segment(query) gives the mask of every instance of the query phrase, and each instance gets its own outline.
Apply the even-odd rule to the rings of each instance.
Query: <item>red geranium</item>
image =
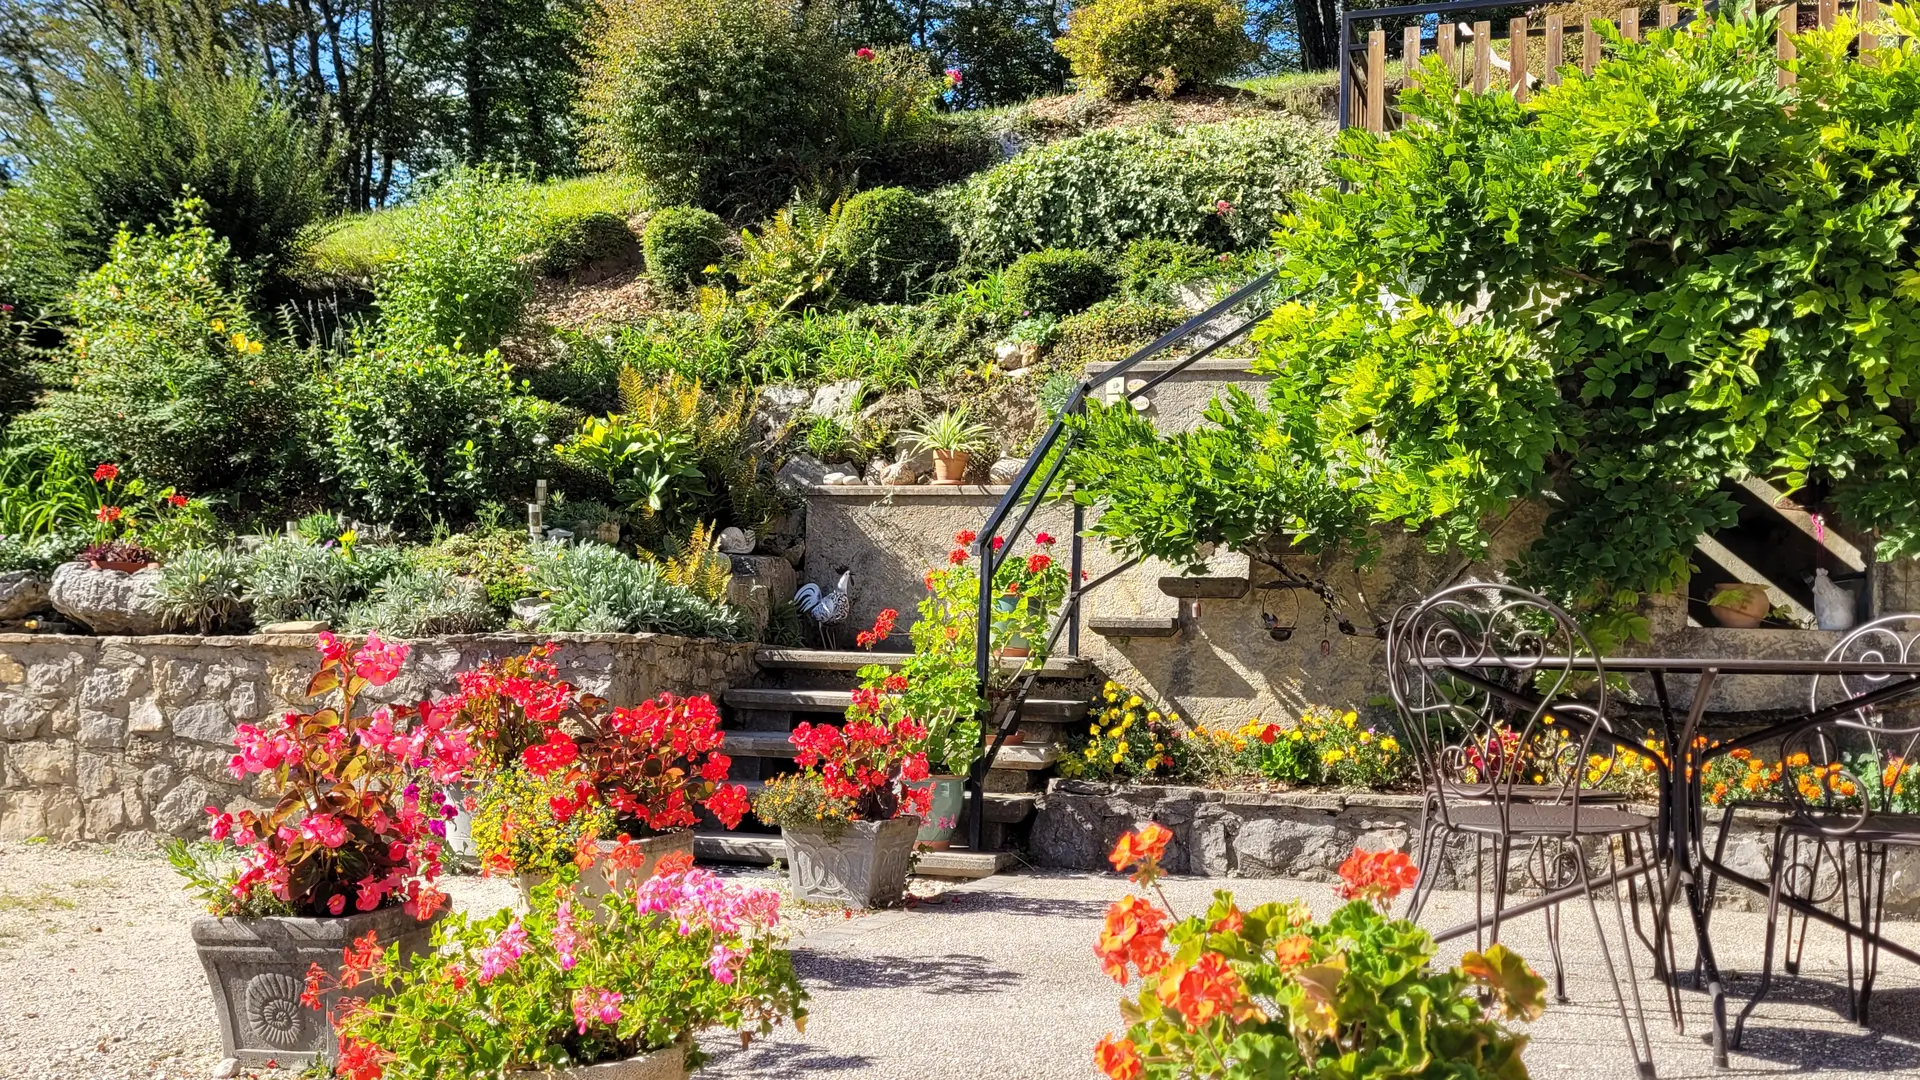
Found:
[[[118,478],[120,470],[116,464],[110,463],[102,463],[96,467],[92,475],[93,481],[110,483]]]

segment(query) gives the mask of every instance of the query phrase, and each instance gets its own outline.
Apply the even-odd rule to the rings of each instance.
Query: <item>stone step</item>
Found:
[[[723,698],[727,705],[743,709],[843,713],[852,701],[851,691],[841,690],[763,688],[734,688],[726,691]],[[1081,699],[1058,699],[1030,698],[1024,703],[1022,716],[1037,720],[1069,723],[1083,721],[1087,714],[1088,702]]]
[[[762,668],[786,670],[851,672],[872,664],[896,667],[902,663],[908,654],[847,650],[763,648],[756,651],[755,659]],[[1056,656],[1048,659],[1038,673],[1040,679],[1076,679],[1088,677],[1092,672],[1091,663],[1081,658]],[[1021,661],[1009,659],[1003,662],[1007,668],[1018,669],[1023,666]]]
[[[1018,745],[1002,747],[994,762],[993,771],[1030,771],[1046,769],[1055,763],[1061,755],[1062,749],[1058,743],[1035,744],[1031,742]]]
[[[759,757],[792,758],[797,751],[790,741],[788,732],[728,731],[724,733],[725,740],[723,749],[728,755],[736,757]]]
[[[1179,635],[1180,629],[1180,618],[1176,615],[1131,615],[1096,613],[1089,616],[1085,625],[1089,632],[1108,638],[1171,638]]]
[[[785,858],[785,846],[779,834],[728,832],[730,831],[696,831],[694,838],[694,852],[697,859],[710,862],[745,863],[768,865]]]
[[[1215,552],[1209,559],[1203,572],[1191,574],[1162,574],[1156,584],[1162,593],[1180,599],[1238,599],[1247,595],[1251,585],[1251,559],[1245,554],[1224,550]]]
[[[913,873],[917,876],[966,879],[979,879],[989,877],[1014,865],[1015,857],[1010,851],[979,852],[963,849],[949,849],[942,851],[921,851],[915,860]]]

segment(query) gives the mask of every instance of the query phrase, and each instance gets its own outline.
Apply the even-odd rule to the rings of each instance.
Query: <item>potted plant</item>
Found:
[[[1222,891],[1204,913],[1180,919],[1169,908],[1132,893],[1110,907],[1095,949],[1106,972],[1123,986],[1138,974],[1138,995],[1120,1005],[1130,1028],[1120,1037],[1104,1036],[1094,1048],[1095,1066],[1111,1080],[1196,1076],[1232,1080],[1279,1076],[1318,1080],[1415,1075],[1527,1076],[1521,1057],[1528,1038],[1509,1029],[1509,1020],[1532,1021],[1544,1012],[1545,982],[1522,959],[1501,945],[1463,955],[1458,968],[1435,968],[1436,943],[1424,929],[1385,915],[1392,898],[1413,884],[1418,872],[1403,853],[1355,851],[1340,869],[1340,895],[1349,902],[1318,923],[1303,902],[1271,903],[1243,911]],[[1154,886],[1170,831],[1155,823],[1121,837],[1109,860],[1142,887]]]
[[[934,460],[934,483],[938,485],[959,485],[963,482],[971,454],[991,439],[991,431],[984,425],[971,420],[967,408],[963,407],[944,411],[925,420],[922,425],[908,434],[905,444],[912,453],[932,452]]]
[[[807,996],[780,941],[778,894],[725,881],[677,856],[645,883],[607,896],[591,918],[581,909],[578,885],[566,874],[536,888],[524,914],[506,908],[483,920],[452,916],[435,932],[433,952],[407,966],[397,950],[347,949],[337,978],[315,970],[307,984],[308,1002],[319,1005],[326,990],[370,979],[386,982],[385,993],[335,1009],[333,1020],[343,1046],[338,1074],[353,1080],[406,1080],[527,1074],[559,1080],[682,1080],[704,1060],[695,1036],[709,1028],[732,1028],[745,1043],[789,1020],[804,1031]],[[613,863],[639,857],[624,845],[607,856]]]
[[[804,901],[841,903],[854,908],[888,907],[903,899],[913,845],[928,805],[927,792],[915,786],[929,777],[926,754],[916,749],[926,738],[925,728],[908,715],[888,717],[870,710],[857,714],[851,710],[844,726],[802,723],[790,734],[802,772],[772,779],[754,800],[754,812],[763,822],[780,827],[787,851],[790,881],[795,897]]]
[[[431,827],[442,818],[435,800],[422,800],[420,779],[447,781],[462,774],[472,754],[454,705],[386,706],[366,714],[357,707],[363,691],[390,683],[406,660],[407,648],[372,636],[358,649],[323,632],[317,642],[323,661],[307,687],[308,697],[333,699],[310,713],[289,713],[271,730],[241,723],[229,767],[236,777],[261,776],[274,805],[227,814],[210,807],[213,852],[174,845],[171,858],[212,913],[194,922],[192,936],[212,988],[226,1054],[246,1065],[303,1065],[334,1054],[333,1034],[301,1008],[303,978],[313,964],[337,968],[342,950],[355,940],[390,949],[397,963],[425,947],[446,899],[438,886],[440,846]]]
[[[90,545],[79,553],[77,558],[92,570],[134,573],[159,562],[158,555],[132,540],[121,539],[104,541]]]
[[[1731,628],[1756,628],[1761,626],[1772,608],[1766,585],[1740,582],[1724,582],[1716,585],[1709,601],[1710,609],[1721,626]]]
[[[564,683],[543,653],[520,659],[515,676],[474,680],[470,694],[484,703],[475,713],[476,731],[501,783],[482,797],[476,838],[485,871],[517,873],[526,892],[568,861],[583,860],[583,884],[595,896],[646,876],[661,857],[673,852],[692,853],[692,828],[702,807],[730,829],[748,812],[745,787],[725,783],[732,761],[719,750],[724,740],[716,707],[704,694],[682,699],[668,693],[635,707],[601,712],[604,701]],[[601,876],[592,852],[606,853],[618,840],[635,844],[648,856],[610,880]]]

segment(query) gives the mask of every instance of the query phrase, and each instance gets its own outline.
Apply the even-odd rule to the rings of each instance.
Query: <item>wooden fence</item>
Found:
[[[1547,9],[1507,20],[1504,34],[1497,34],[1491,19],[1465,21],[1457,18],[1494,5],[1445,4],[1402,8],[1351,11],[1344,19],[1349,28],[1342,59],[1345,71],[1341,91],[1340,126],[1361,126],[1378,133],[1398,127],[1397,97],[1425,56],[1437,54],[1454,77],[1456,86],[1470,86],[1477,93],[1506,88],[1523,101],[1540,86],[1557,84],[1569,65],[1590,75],[1601,58],[1603,41],[1594,28],[1599,19],[1569,24],[1564,14]],[[1783,66],[1778,76],[1782,86],[1791,84],[1796,76],[1783,65],[1797,54],[1790,35],[1797,30],[1831,27],[1843,5],[1837,0],[1819,0],[1813,5],[1780,4],[1776,49]],[[1388,58],[1389,29],[1371,29],[1362,41],[1354,24],[1394,17],[1417,20],[1398,29],[1399,57]],[[1611,19],[1624,37],[1639,40],[1643,9],[1623,8]],[[1658,6],[1655,25],[1664,29],[1680,21],[1681,9],[1672,3]],[[1879,20],[1877,0],[1857,0],[1858,18],[1863,26]],[[1863,31],[1858,46],[1863,52],[1878,47],[1877,35]]]

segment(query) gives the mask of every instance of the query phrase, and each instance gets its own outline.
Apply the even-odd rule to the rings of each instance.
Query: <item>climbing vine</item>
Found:
[[[1696,16],[1690,27],[1650,33],[1642,44],[1610,36],[1606,61],[1521,104],[1505,93],[1455,92],[1437,65],[1399,99],[1409,121],[1392,137],[1347,131],[1335,169],[1346,184],[1303,204],[1277,235],[1280,274],[1292,297],[1259,329],[1260,370],[1275,376],[1263,403],[1240,394],[1216,403],[1206,427],[1162,439],[1125,411],[1097,410],[1077,423],[1081,448],[1068,467],[1081,499],[1103,507],[1094,530],[1125,549],[1190,563],[1206,541],[1257,548],[1283,533],[1305,551],[1349,550],[1364,562],[1380,526],[1406,527],[1435,548],[1484,552],[1491,517],[1517,499],[1539,499],[1551,509],[1544,532],[1511,567],[1518,578],[1581,608],[1610,639],[1643,632],[1629,613],[1642,594],[1682,583],[1697,536],[1734,521],[1722,481],[1760,474],[1790,490],[1814,486],[1854,527],[1877,532],[1880,559],[1920,554],[1920,451],[1911,419],[1920,367],[1920,270],[1913,207],[1920,157],[1920,13],[1890,7],[1870,63],[1848,55],[1861,27],[1842,16],[1832,30],[1800,34],[1796,85],[1779,87],[1772,15]]]

